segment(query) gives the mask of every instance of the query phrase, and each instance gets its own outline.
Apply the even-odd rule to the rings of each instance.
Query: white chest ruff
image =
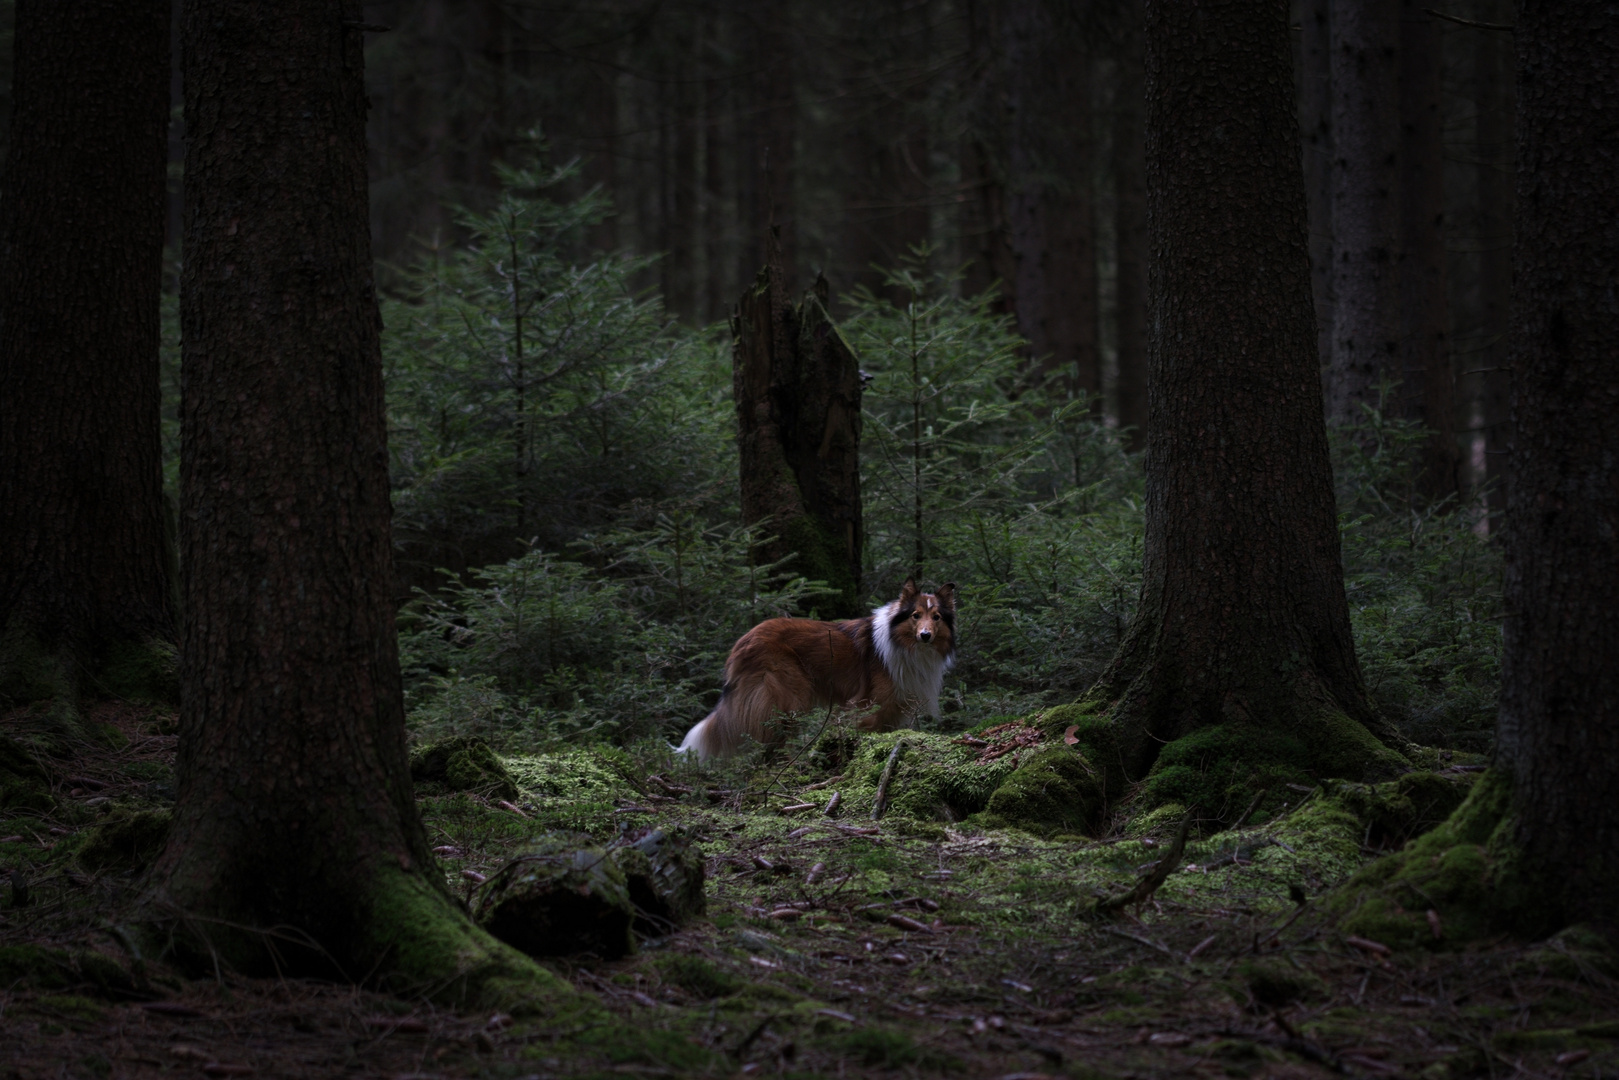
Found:
[[[903,648],[892,639],[889,623],[897,604],[891,603],[873,610],[873,642],[879,657],[893,682],[895,697],[910,715],[940,716],[939,697],[944,676],[953,664],[953,657],[941,656],[933,647]]]

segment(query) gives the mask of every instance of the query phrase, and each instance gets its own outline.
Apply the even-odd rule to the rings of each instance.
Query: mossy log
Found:
[[[657,937],[704,910],[703,855],[685,836],[654,830],[634,840],[604,849],[565,833],[541,839],[531,851],[516,856],[499,869],[480,891],[475,910],[477,921],[495,937],[530,955],[543,958],[589,952],[611,960],[635,951],[634,932]]]

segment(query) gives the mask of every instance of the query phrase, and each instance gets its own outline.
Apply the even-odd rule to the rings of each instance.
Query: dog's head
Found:
[[[891,639],[904,648],[931,648],[947,658],[954,652],[955,612],[955,583],[947,583],[933,593],[921,592],[914,579],[907,578],[898,599],[890,608],[889,627]]]

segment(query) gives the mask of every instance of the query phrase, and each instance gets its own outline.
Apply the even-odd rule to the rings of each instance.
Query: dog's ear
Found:
[[[947,581],[935,594],[943,610],[953,611],[955,607],[955,597],[956,583]]]
[[[919,594],[919,590],[914,578],[908,577],[905,581],[902,587],[899,598],[902,605],[912,604]]]

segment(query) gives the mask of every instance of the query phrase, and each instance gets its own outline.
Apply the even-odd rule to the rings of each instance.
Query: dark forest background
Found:
[[[1141,9],[1129,0],[869,0],[863,3],[399,0],[368,5],[367,51],[372,227],[383,304],[403,645],[416,722],[439,731],[672,734],[711,705],[721,658],[737,634],[770,613],[826,614],[827,594],[795,563],[759,564],[759,534],[738,524],[728,316],[761,268],[772,224],[794,292],[825,276],[833,310],[871,382],[865,390],[863,590],[877,602],[910,573],[962,581],[966,649],[946,709],[1005,716],[1081,693],[1099,674],[1130,621],[1140,584],[1142,430],[1146,425],[1146,246]],[[1298,0],[1291,16],[1321,350],[1356,644],[1373,698],[1418,741],[1481,749],[1488,745],[1498,679],[1499,556],[1488,538],[1502,504],[1508,412],[1504,345],[1512,219],[1513,69],[1506,0],[1455,0],[1438,15],[1413,0],[1400,4],[1398,70],[1383,70],[1381,90],[1334,80],[1329,41],[1354,39],[1325,0]],[[1354,261],[1368,253],[1395,266],[1369,316],[1389,340],[1372,364],[1335,330],[1366,314]],[[164,339],[169,488],[177,486],[178,324],[173,277]],[[176,261],[184,135],[177,106],[171,128],[170,253]],[[1374,146],[1333,130],[1348,107],[1371,110]]]

